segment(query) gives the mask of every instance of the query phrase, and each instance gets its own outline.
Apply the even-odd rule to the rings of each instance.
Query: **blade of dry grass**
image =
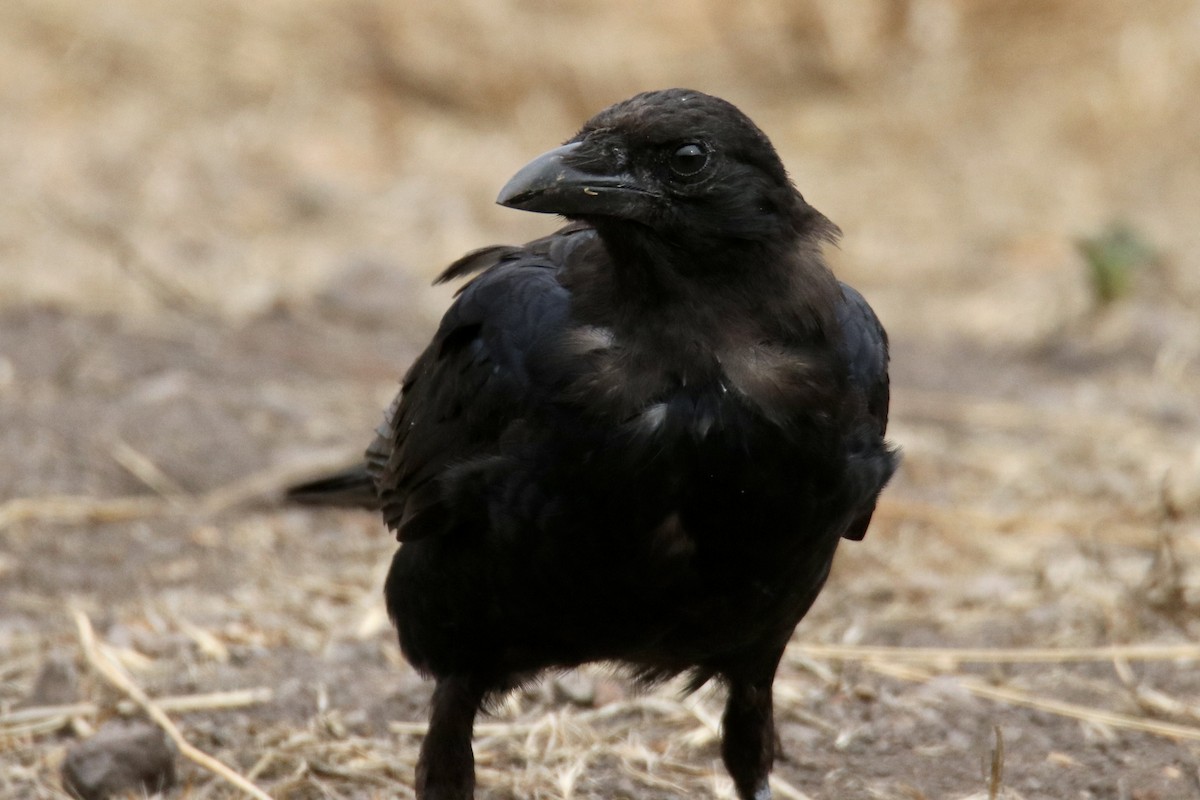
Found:
[[[932,648],[814,644],[802,644],[794,646],[797,652],[810,657],[841,661],[867,661],[937,663],[1057,663],[1076,662],[1200,660],[1200,645],[1188,644],[1160,645],[1128,645],[1064,648]]]
[[[215,514],[234,506],[275,495],[302,478],[346,465],[347,459],[344,453],[323,455],[309,460],[269,468],[236,480],[203,495],[177,495],[110,497],[106,498],[63,495],[16,498],[0,504],[0,531],[17,523],[31,523],[75,525],[129,521],[179,513]]]
[[[72,496],[47,496],[28,498],[16,498],[0,505],[0,530],[15,524],[25,522],[51,523],[72,525],[126,521],[145,518],[163,513],[169,506],[160,497],[131,497],[99,498]]]
[[[983,698],[1026,707],[1084,721],[1126,730],[1137,731],[1167,738],[1200,741],[1200,727],[1187,726],[1138,717],[1043,697],[1017,689],[992,685],[968,676],[954,675],[955,680],[970,693]],[[898,664],[867,660],[865,667],[881,675],[916,682],[927,682],[942,675]]]
[[[885,495],[877,505],[875,518],[881,521],[904,522],[919,522],[947,530],[1030,531],[1066,532],[1073,535],[1086,536],[1102,530],[1106,541],[1112,543],[1119,542],[1128,546],[1154,547],[1161,537],[1160,529],[1152,523],[1122,522],[1107,518],[1090,518],[1084,515],[1058,518],[1027,514],[996,514],[981,509],[965,508],[953,508]]]
[[[571,720],[582,723],[590,723],[627,713],[648,712],[670,718],[694,717],[705,726],[714,726],[718,724],[711,718],[677,700],[653,696],[644,696],[607,704],[598,708],[585,710],[570,714]],[[473,728],[477,737],[504,737],[525,735],[545,725],[546,717],[537,719],[506,722],[479,722]],[[393,721],[387,727],[393,734],[426,735],[428,728],[427,722]]]
[[[142,689],[129,678],[101,651],[89,618],[82,612],[74,609],[73,616],[77,627],[80,644],[86,659],[96,672],[115,688],[122,692],[148,715],[175,743],[181,754],[204,769],[223,779],[249,796],[261,800],[272,800],[269,796],[250,781],[222,762],[197,748],[190,743],[161,707],[149,698]]]
[[[1002,787],[1004,760],[1004,742],[1001,728],[997,725],[994,729],[995,744],[993,748],[988,777],[988,800],[997,800]]]
[[[9,737],[58,730],[73,718],[94,716],[104,710],[101,705],[89,702],[33,707],[14,710],[0,715],[0,737]],[[270,688],[260,687],[249,689],[176,696],[165,696],[153,700],[160,709],[169,713],[181,713],[238,708],[270,702],[274,695]],[[128,699],[117,704],[117,710],[123,714],[133,713],[137,705]]]
[[[134,448],[124,440],[118,439],[113,442],[110,451],[111,455],[117,463],[157,494],[169,500],[177,501],[187,495],[186,491],[147,456]]]
[[[344,468],[350,460],[343,451],[327,453],[306,460],[274,466],[235,480],[198,498],[196,504],[203,513],[214,514],[235,506],[280,494],[284,489],[300,480],[335,469]]]
[[[23,709],[3,715],[0,719],[0,751],[4,750],[9,742],[51,734],[62,730],[74,719],[93,714],[98,710],[98,706],[89,702],[49,707]]]
[[[1132,414],[1107,414],[1075,409],[1065,411],[1054,407],[1033,405],[1016,401],[976,397],[960,393],[932,391],[903,387],[895,392],[895,413],[898,418],[920,417],[942,422],[949,422],[1013,430],[1049,431],[1058,436],[1094,437],[1098,429],[1126,432],[1134,425],[1156,431],[1158,423]]]
[[[800,790],[777,774],[772,774],[769,779],[771,788],[773,793],[789,800],[813,800],[810,796]]]

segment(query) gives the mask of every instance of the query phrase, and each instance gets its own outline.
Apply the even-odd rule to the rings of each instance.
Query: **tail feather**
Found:
[[[374,482],[364,462],[346,469],[309,481],[289,487],[284,495],[288,501],[309,506],[355,508],[378,510],[380,505]]]

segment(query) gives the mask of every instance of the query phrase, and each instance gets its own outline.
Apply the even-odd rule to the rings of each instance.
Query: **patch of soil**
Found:
[[[394,543],[370,513],[307,512],[278,506],[270,492],[211,514],[192,498],[332,446],[352,457],[417,344],[384,326],[281,312],[237,329],[183,317],[167,332],[134,329],[113,319],[29,309],[0,314],[12,376],[0,396],[4,435],[0,476],[10,495],[154,496],[114,449],[122,442],[178,489],[177,506],[108,522],[54,523],[53,509],[0,527],[5,556],[0,569],[0,705],[14,709],[32,694],[40,666],[50,658],[79,661],[79,697],[113,714],[112,696],[81,662],[67,609],[80,607],[153,697],[268,686],[269,703],[181,715],[185,735],[283,797],[406,795],[430,687],[402,662],[381,605],[380,587]],[[1026,483],[1019,473],[1071,452],[1102,460],[1081,432],[1012,424],[995,404],[1064,411],[1074,385],[1032,354],[959,342],[950,348],[902,338],[896,345],[896,437],[907,449],[907,463],[867,541],[844,546],[827,590],[802,627],[777,680],[780,734],[785,755],[775,775],[812,796],[832,798],[960,798],[983,790],[998,729],[1003,739],[1003,784],[1010,797],[1177,798],[1197,794],[1198,742],[1124,729],[1097,716],[1082,722],[1048,706],[1028,709],[980,696],[977,685],[1009,688],[1031,698],[1189,726],[1200,687],[1193,660],[1110,663],[1102,659],[1038,664],[935,660],[911,664],[809,655],[805,643],[862,643],[912,649],[944,647],[1025,648],[1196,641],[1194,574],[1175,570],[1175,595],[1157,586],[1166,535],[1181,558],[1196,551],[1195,530],[1149,523],[1135,485],[1101,495],[1079,517],[1125,521],[1121,536],[1032,512],[1029,498],[1067,494],[1083,504],[1092,484],[1069,467],[1045,470]],[[552,680],[523,690],[482,722],[477,744],[484,797],[581,796],[586,797],[728,797],[713,728],[720,714],[719,690],[681,701],[674,687],[640,697],[618,678],[616,693],[584,692],[581,706],[563,702]],[[9,739],[10,771],[0,781],[0,797],[57,797],[56,768],[71,733]],[[182,765],[183,796],[204,786],[209,797],[234,796],[197,767]],[[1143,447],[1158,428],[1134,409],[1126,431]],[[1117,438],[1104,442],[1108,458],[1130,445]],[[976,515],[954,515],[963,497],[970,497]],[[583,681],[611,681],[602,670],[587,670]],[[1005,517],[1017,506],[1029,519]]]

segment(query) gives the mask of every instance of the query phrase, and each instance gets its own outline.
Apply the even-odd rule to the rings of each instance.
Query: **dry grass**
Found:
[[[176,746],[184,757],[218,778],[230,784],[241,792],[258,800],[270,800],[269,796],[256,787],[250,780],[210,755],[192,745],[169,717],[161,704],[150,699],[142,689],[125,672],[114,657],[105,651],[96,640],[94,630],[88,617],[77,610],[73,615],[78,629],[81,648],[89,667],[129,699],[157,725],[161,728]]]
[[[142,712],[275,798],[408,797],[427,689],[399,659],[378,594],[391,545],[367,516],[314,516],[270,505],[280,485],[338,460],[361,441],[447,297],[425,280],[466,248],[545,232],[549,221],[494,208],[491,197],[511,171],[607,103],[643,88],[686,84],[730,97],[773,135],[804,194],[847,232],[834,266],[869,295],[892,332],[896,352],[894,430],[907,458],[866,543],[842,548],[832,581],[789,652],[778,681],[780,728],[790,758],[776,770],[775,795],[786,798],[1183,797],[1200,795],[1200,686],[1195,677],[1200,635],[1200,229],[1195,222],[1200,153],[1200,9],[1194,1],[966,0],[569,2],[456,0],[448,3],[204,0],[188,5],[15,0],[0,9],[0,455],[0,784],[0,798],[63,798],[56,773],[66,747],[110,718]],[[598,668],[521,691],[477,727],[480,793],[494,798],[733,797],[715,746],[722,698],[714,692],[682,700],[669,688],[635,697],[618,677]],[[1159,254],[1111,309],[1094,309],[1075,241],[1117,220],[1130,224]],[[210,800],[237,795],[205,765],[184,768],[179,797]],[[37,688],[54,658],[77,669],[60,697]],[[80,640],[69,610],[93,620],[100,641]],[[115,688],[96,653],[113,655],[128,683]]]

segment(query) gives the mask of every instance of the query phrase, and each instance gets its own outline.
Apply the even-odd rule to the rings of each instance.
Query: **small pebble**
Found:
[[[175,749],[160,729],[146,723],[109,723],[92,737],[73,746],[68,752],[62,766],[63,787],[73,796],[82,800],[102,800],[122,793],[153,794],[169,789],[175,782]]]

